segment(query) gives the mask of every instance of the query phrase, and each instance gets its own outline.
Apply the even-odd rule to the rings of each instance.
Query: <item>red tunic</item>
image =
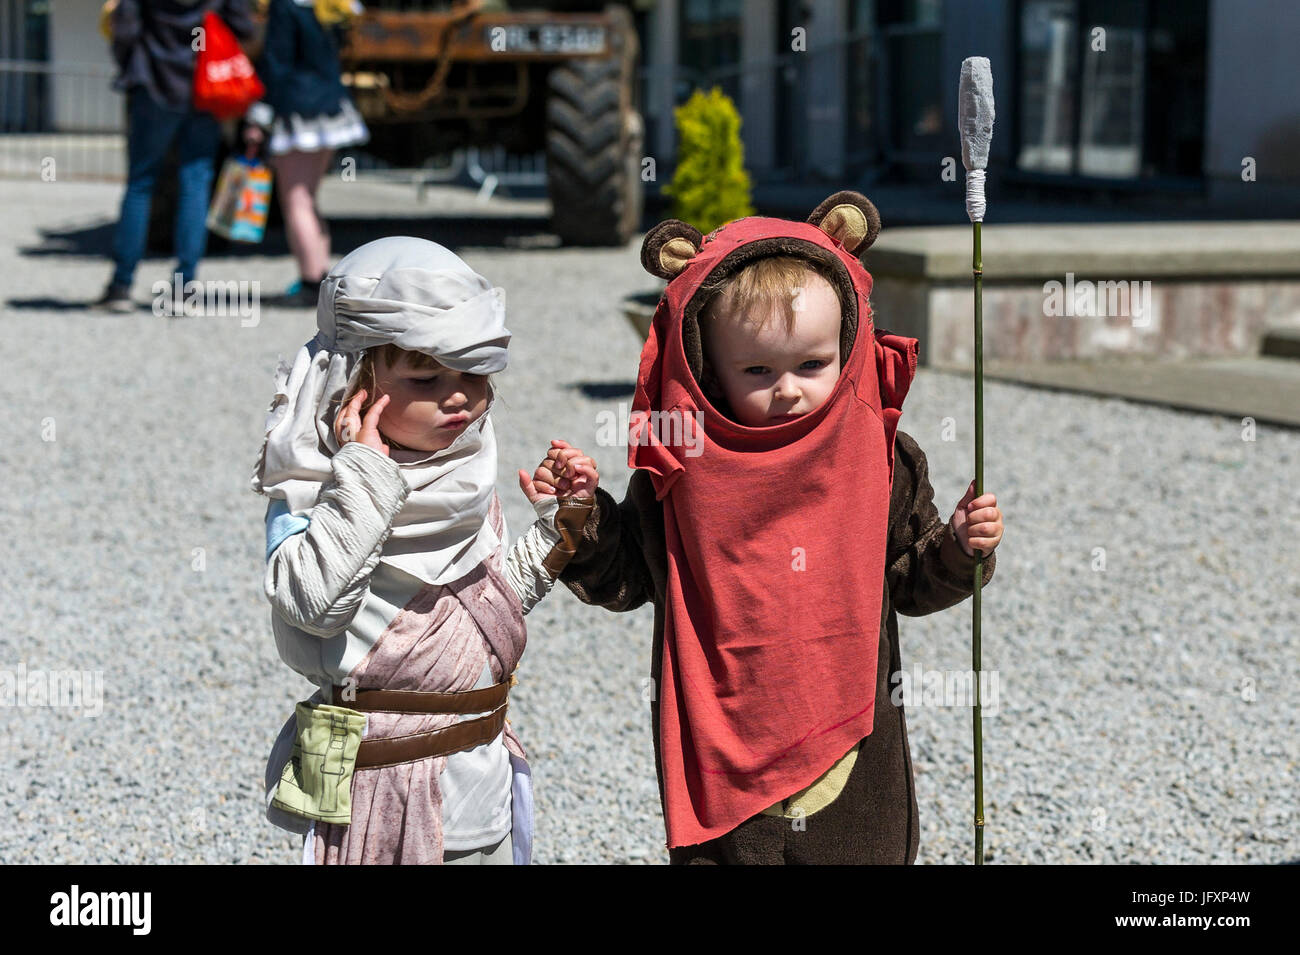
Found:
[[[660,711],[660,742],[669,847],[697,844],[726,833],[754,814],[811,784],[872,729],[895,427],[915,369],[915,340],[875,333],[868,304],[872,279],[853,254],[815,225],[751,216],[716,231],[665,291],[642,354],[629,437],[629,465],[648,470],[664,510],[668,565]],[[834,251],[848,270],[857,292],[858,322],[853,348],[832,394],[820,408],[789,423],[753,429],[726,418],[706,400],[688,367],[682,340],[682,311],[702,282],[738,245],[773,237],[796,238]]]

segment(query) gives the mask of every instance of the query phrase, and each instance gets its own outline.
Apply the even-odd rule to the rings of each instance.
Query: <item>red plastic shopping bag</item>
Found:
[[[193,87],[193,104],[196,109],[214,114],[221,120],[240,116],[265,93],[265,89],[234,35],[215,13],[207,12],[203,24],[203,42],[197,56]]]

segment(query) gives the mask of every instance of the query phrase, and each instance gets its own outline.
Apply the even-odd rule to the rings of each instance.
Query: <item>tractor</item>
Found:
[[[396,167],[410,167],[460,147],[502,147],[509,153],[545,152],[548,190],[552,205],[552,230],[568,245],[625,245],[639,228],[643,205],[640,171],[644,139],[637,92],[638,39],[630,9],[589,2],[458,2],[450,4],[415,0],[371,0],[350,29],[340,57],[346,83],[372,134],[365,151]]]
[[[547,186],[552,205],[551,230],[568,245],[617,246],[626,244],[639,229],[644,204],[641,171],[644,137],[637,83],[639,44],[630,6],[578,0],[545,3],[517,0],[368,0],[364,11],[352,20],[339,53],[344,82],[370,130],[371,140],[361,151],[396,168],[416,168],[463,147],[502,148],[509,154],[545,153]],[[161,177],[152,210],[149,244],[158,251],[169,251],[176,200],[174,165]],[[218,163],[238,146],[229,139],[224,142]],[[260,47],[260,36],[248,51],[255,56]]]

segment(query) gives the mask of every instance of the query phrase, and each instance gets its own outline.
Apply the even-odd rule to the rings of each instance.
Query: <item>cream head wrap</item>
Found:
[[[360,357],[366,349],[388,343],[430,355],[448,367],[473,374],[490,374],[505,369],[510,335],[504,324],[504,294],[447,249],[430,241],[409,237],[389,237],[365,244],[342,259],[322,281],[317,313],[318,335],[299,350],[291,367],[281,360],[265,427],[266,439],[250,483],[254,491],[285,502],[291,514],[304,515],[317,503],[322,483],[332,477],[330,457],[340,449],[332,428],[342,397],[358,378]],[[390,455],[411,490],[379,559],[433,586],[458,580],[493,553],[499,542],[486,517],[496,487],[496,444],[490,416],[496,391],[489,385],[487,409],[446,448],[437,452],[391,449]]]

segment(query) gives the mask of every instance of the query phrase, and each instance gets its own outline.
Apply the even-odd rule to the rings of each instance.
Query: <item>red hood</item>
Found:
[[[725,225],[704,236],[700,249],[681,273],[669,283],[659,303],[641,356],[633,411],[667,410],[678,405],[686,392],[698,392],[698,404],[708,403],[691,375],[687,381],[664,376],[664,350],[670,347],[687,366],[691,363],[684,352],[682,331],[687,307],[708,278],[734,270],[736,265],[778,251],[812,259],[815,249],[838,260],[853,289],[853,315],[846,309],[844,318],[855,326],[853,346],[874,340],[877,407],[892,428],[888,459],[892,469],[892,432],[917,368],[918,340],[875,329],[869,299],[874,281],[855,255],[845,249],[843,244],[815,225],[768,217],[747,217]],[[659,499],[663,497],[681,466],[675,457],[659,448],[652,435],[650,444],[629,443],[629,467],[646,469],[664,480],[655,482]],[[815,412],[800,419],[806,423],[820,419]],[[865,324],[866,336],[858,329]]]

